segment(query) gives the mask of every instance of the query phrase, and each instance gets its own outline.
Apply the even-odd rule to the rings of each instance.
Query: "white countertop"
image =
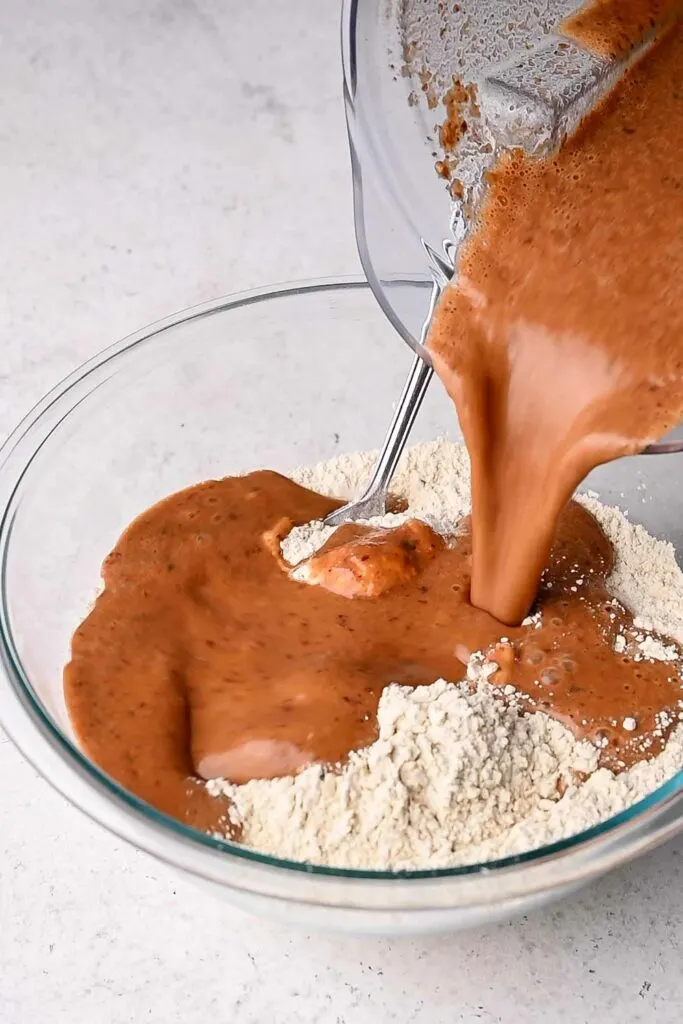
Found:
[[[0,432],[3,436],[52,383],[107,343],[169,312],[225,293],[275,281],[357,272],[338,51],[339,0],[36,0],[32,5],[0,0],[0,313],[3,359],[0,368]],[[397,942],[293,933],[217,904],[90,822],[41,781],[0,733],[0,1024],[204,1024],[207,1020],[252,1024],[449,1024],[474,1021],[509,1024],[680,1022],[683,992],[683,839],[598,882],[572,900],[526,919],[452,937]]]

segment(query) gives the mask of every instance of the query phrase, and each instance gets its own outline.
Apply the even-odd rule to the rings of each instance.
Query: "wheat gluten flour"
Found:
[[[673,731],[662,754],[617,775],[597,767],[599,749],[586,741],[578,742],[564,726],[541,712],[524,712],[524,696],[508,685],[502,690],[488,681],[496,665],[481,652],[470,659],[465,679],[412,688],[391,686],[384,690],[378,709],[378,739],[369,747],[352,753],[343,766],[312,765],[296,776],[235,786],[221,779],[206,783],[210,793],[229,795],[245,844],[268,854],[317,864],[366,869],[426,869],[486,861],[523,852],[580,832],[626,809],[683,768],[683,723]],[[671,661],[673,671],[680,672],[676,650],[651,634],[655,630],[683,641],[683,577],[670,544],[656,540],[618,511],[590,497],[582,498],[615,546],[615,567],[608,584],[613,597],[636,613],[635,634],[616,638],[631,657]],[[469,508],[469,465],[464,447],[437,441],[411,449],[395,477],[395,490],[409,502],[408,515],[421,518],[443,534],[452,533]],[[372,453],[345,456],[293,474],[297,482],[343,499],[359,491],[375,458]],[[317,523],[294,529],[282,546],[286,560],[295,565],[322,545],[331,532]],[[395,526],[405,515],[384,517],[375,523]],[[624,707],[625,728],[633,721]]]

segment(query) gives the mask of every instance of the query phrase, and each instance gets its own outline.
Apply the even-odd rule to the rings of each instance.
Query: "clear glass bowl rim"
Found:
[[[118,836],[174,865],[202,877],[216,879],[216,863],[212,856],[200,863],[196,856],[202,853],[237,859],[281,872],[304,874],[309,878],[345,879],[379,883],[418,880],[450,880],[519,873],[520,869],[563,864],[563,871],[553,871],[553,884],[565,884],[607,869],[666,840],[683,829],[683,771],[629,809],[603,823],[564,840],[513,857],[460,867],[415,871],[376,871],[330,868],[271,857],[237,844],[197,831],[156,810],[120,786],[96,766],[57,727],[43,709],[18,654],[10,624],[7,585],[7,558],[21,485],[43,443],[58,429],[78,403],[73,401],[75,388],[89,382],[88,395],[103,382],[114,364],[125,359],[127,354],[181,324],[253,304],[290,297],[370,288],[365,278],[356,276],[281,284],[247,291],[192,307],[159,321],[110,346],[80,366],[55,387],[24,417],[0,450],[0,658],[6,680],[0,680],[0,724],[33,767],[67,799]],[[116,806],[114,814],[99,814],[91,808],[92,801],[79,798],[84,782],[88,788]],[[49,411],[60,414],[46,435],[41,433],[42,420]],[[67,776],[55,779],[46,765],[60,763]],[[523,889],[527,892],[546,887],[548,878],[533,885],[527,876]]]

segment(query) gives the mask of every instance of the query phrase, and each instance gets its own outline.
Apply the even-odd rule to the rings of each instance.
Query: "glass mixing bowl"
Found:
[[[277,860],[186,828],[127,793],[77,749],[62,695],[62,672],[71,635],[96,593],[101,562],[131,518],[162,496],[200,480],[267,466],[283,471],[346,451],[373,448],[382,440],[390,405],[410,361],[363,281],[346,279],[247,293],[179,314],[116,345],[87,363],[43,399],[14,432],[2,451],[0,470],[0,654],[5,671],[0,677],[0,721],[25,756],[54,787],[104,827],[242,907],[302,924],[387,934],[451,930],[528,909],[562,893],[662,842],[683,826],[683,773],[626,813],[586,833],[517,858],[453,870],[396,873],[331,870]],[[588,482],[606,501],[617,501],[653,531],[683,545],[681,495],[672,457],[629,459],[602,469]],[[455,414],[436,380],[417,423],[416,438],[459,434]]]

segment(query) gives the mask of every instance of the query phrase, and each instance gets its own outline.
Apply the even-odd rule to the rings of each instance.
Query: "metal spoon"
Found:
[[[454,246],[450,243],[444,243],[445,259],[423,240],[422,244],[426,252],[433,283],[429,310],[422,330],[419,344],[414,344],[417,353],[393,417],[380,454],[367,487],[361,496],[329,514],[324,521],[325,525],[338,526],[344,523],[385,515],[387,508],[387,499],[389,486],[433,374],[429,353],[424,344],[435,307],[443,289],[453,275],[454,258]]]
[[[416,355],[397,408],[386,436],[384,444],[367,487],[361,497],[328,514],[323,521],[326,526],[338,526],[343,523],[372,518],[386,514],[388,489],[393,476],[434,371],[420,356]]]

